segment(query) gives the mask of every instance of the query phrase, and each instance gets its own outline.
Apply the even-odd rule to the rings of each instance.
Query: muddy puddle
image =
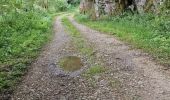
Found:
[[[67,57],[62,57],[64,58],[60,59],[59,63],[61,68],[65,71],[73,72],[78,70],[82,68],[83,67],[83,63],[81,62],[81,58],[80,58],[76,56],[65,56]]]

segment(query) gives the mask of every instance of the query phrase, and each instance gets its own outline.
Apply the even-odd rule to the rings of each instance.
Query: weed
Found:
[[[120,82],[118,79],[112,79],[110,82],[110,86],[113,88],[120,88],[121,83]]]
[[[97,65],[90,67],[85,74],[85,76],[94,76],[101,73],[105,71],[105,68],[101,66]]]

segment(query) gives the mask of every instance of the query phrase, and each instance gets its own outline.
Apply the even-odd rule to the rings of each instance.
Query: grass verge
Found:
[[[88,56],[89,58],[93,57],[91,56],[93,53],[93,49],[88,46],[87,45],[85,41],[78,30],[74,27],[70,21],[65,17],[62,19],[62,21],[66,27],[66,29],[70,31],[71,32],[69,32],[73,39],[73,42],[78,50],[84,55]]]
[[[37,12],[30,12],[32,13],[12,14],[5,19],[1,20],[0,23],[2,25],[0,28],[1,32],[0,37],[1,42],[0,43],[0,98],[7,98],[4,96],[6,96],[12,93],[15,86],[20,82],[22,77],[27,71],[29,65],[36,59],[40,52],[43,45],[47,43],[52,37],[52,28],[51,30],[52,24],[52,16],[45,13],[37,14]],[[12,19],[9,18],[11,17]]]
[[[84,15],[77,14],[75,17],[75,19],[79,22],[88,26],[99,31],[115,35],[121,39],[121,40],[126,41],[132,44],[137,48],[144,50],[144,51],[149,53],[158,61],[166,66],[170,66],[170,19],[166,16],[155,16],[151,14],[141,15],[127,15],[117,16],[109,18],[101,19],[102,20],[93,21],[88,18],[88,16]]]
[[[62,20],[62,21],[66,27],[70,32],[69,32],[73,39],[73,41],[76,47],[82,54],[87,56],[90,61],[90,63],[93,63],[94,59],[95,60],[93,56],[93,49],[87,45],[85,41],[78,30],[76,29],[74,25],[72,25],[72,23],[67,19],[69,18],[64,17]],[[85,74],[85,77],[86,75],[91,76],[104,72],[105,68],[104,70],[104,67],[94,64],[94,66],[91,66],[87,71]]]

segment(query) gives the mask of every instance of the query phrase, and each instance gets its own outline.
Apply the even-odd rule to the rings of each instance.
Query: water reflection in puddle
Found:
[[[77,70],[81,69],[81,68],[83,65],[83,63],[82,63],[80,58],[76,56],[67,56],[65,57],[61,59],[60,59],[59,63],[61,68],[63,68],[63,70],[71,72],[77,71]]]

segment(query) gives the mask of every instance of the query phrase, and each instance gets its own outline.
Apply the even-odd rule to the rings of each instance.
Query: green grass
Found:
[[[101,73],[105,71],[105,68],[101,66],[97,65],[93,66],[91,66],[87,71],[85,74],[87,76],[94,76]]]
[[[73,39],[73,41],[76,47],[82,54],[87,56],[90,61],[91,64],[93,64],[95,60],[93,56],[93,48],[89,47],[86,43],[84,39],[81,35],[79,31],[74,27],[76,26],[73,26],[71,22],[65,17],[62,19],[63,24],[65,25],[67,30],[69,30],[69,32]],[[86,76],[90,77],[103,72],[105,71],[104,67],[102,67],[99,65],[94,64],[94,65],[90,67],[87,71],[86,73],[85,71],[85,76]]]
[[[88,16],[84,15],[77,14],[75,17],[77,21],[86,25],[92,28],[100,31],[103,32],[114,35],[118,37],[122,40],[130,43],[134,45],[134,47],[144,50],[144,51],[149,53],[157,60],[162,64],[167,65],[165,66],[170,66],[170,18],[167,16],[156,16],[151,14],[141,15],[129,15],[115,16],[115,17],[100,19],[102,20],[93,21],[88,18]]]
[[[65,17],[62,19],[62,21],[66,28],[66,30],[69,30],[69,32],[73,39],[73,42],[78,50],[84,55],[89,56],[87,57],[91,58],[91,56],[93,53],[93,49],[87,45],[85,41],[78,30],[74,27],[70,21]]]
[[[107,70],[107,69],[102,66],[98,65],[94,65],[92,66],[88,69],[86,70],[88,71],[84,72],[82,76],[86,78],[90,84],[94,87],[96,87],[97,84],[96,83],[95,77],[93,76],[97,76],[95,75],[99,76]]]
[[[7,91],[11,91],[15,85],[16,84],[20,82],[21,78],[26,72],[28,68],[32,61],[36,60],[35,59],[38,55],[39,54],[42,47],[48,41],[52,35],[52,29],[51,31],[52,21],[52,17],[46,13],[40,12],[42,13],[34,12],[28,12],[16,13],[12,12],[7,15],[0,20],[0,71],[0,93],[3,93]]]
[[[43,45],[52,37],[52,20],[53,16],[55,16],[65,13],[59,13],[59,12],[68,10],[72,7],[71,4],[68,8],[68,4],[63,0],[51,0],[48,4],[48,8],[45,8],[42,4],[41,0],[40,0],[36,2],[25,0],[5,0],[1,0],[0,3],[0,98],[2,94],[2,96],[7,96],[3,93],[12,93],[13,88],[16,84],[20,82],[21,77],[27,72],[28,66],[36,59],[39,54]]]

